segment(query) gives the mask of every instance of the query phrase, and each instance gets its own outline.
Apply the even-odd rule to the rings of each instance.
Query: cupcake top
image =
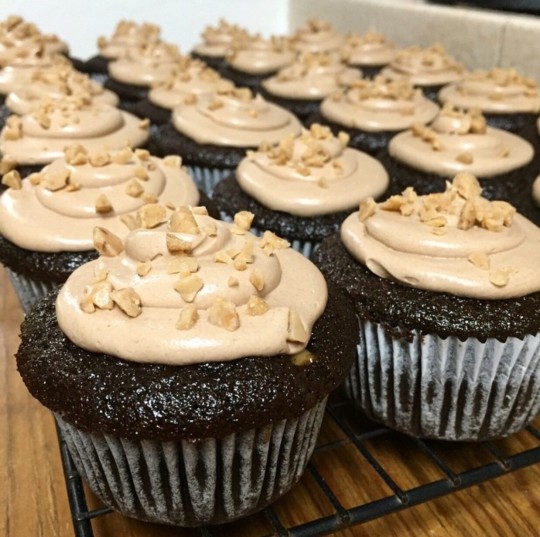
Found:
[[[275,145],[265,144],[256,151],[249,151],[247,156],[239,165],[236,172],[236,178],[242,189],[266,207],[298,216],[309,217],[338,212],[353,208],[363,199],[369,196],[378,197],[385,191],[388,185],[388,176],[382,165],[378,161],[366,154],[354,149],[347,147],[348,136],[342,132],[338,137],[334,136],[329,128],[314,123],[309,131],[305,131],[298,137],[289,136]]]
[[[97,44],[100,55],[108,59],[115,59],[124,56],[130,49],[139,47],[147,43],[154,43],[160,40],[161,30],[159,26],[149,23],[143,23],[139,24],[133,21],[125,20],[121,20],[117,24],[112,36],[109,38],[101,35],[98,39]]]
[[[32,73],[30,85],[19,88],[7,95],[6,104],[10,112],[20,115],[28,114],[44,99],[59,100],[66,97],[83,95],[94,101],[114,106],[118,105],[118,97],[112,92],[104,88],[85,74],[77,71],[69,64],[60,63],[47,68],[37,70]]]
[[[181,167],[180,157],[166,157],[162,159],[151,156],[147,150],[126,148],[116,151],[90,150],[79,144],[67,146],[64,156],[48,165],[39,173],[35,173],[21,181],[16,170],[4,175],[2,183],[11,187],[0,196],[0,234],[16,245],[27,250],[44,252],[85,251],[93,249],[92,234],[96,226],[105,226],[119,237],[125,237],[131,228],[137,225],[141,216],[134,213],[150,202],[166,204],[169,213],[178,205],[197,205],[199,198],[198,190],[190,177]]]
[[[466,74],[463,79],[442,89],[439,93],[439,99],[443,102],[447,102],[459,107],[476,107],[484,112],[495,113],[540,113],[540,96],[537,85],[534,79],[522,76],[514,68],[495,68],[488,71],[479,70]]]
[[[231,24],[224,19],[220,19],[217,26],[207,26],[201,34],[202,42],[194,47],[193,51],[198,54],[216,58],[222,58],[226,55],[234,40],[240,38],[244,38],[248,36],[248,32],[244,29],[237,25]]]
[[[481,196],[481,188],[475,177],[468,172],[460,172],[444,192],[419,197],[410,186],[403,193],[378,204],[371,200],[364,201],[360,206],[360,210],[347,218],[342,226],[341,238],[348,251],[372,272],[383,278],[391,279],[404,285],[432,291],[479,299],[504,299],[518,297],[540,291],[540,274],[537,269],[540,262],[540,229],[515,211],[509,203],[502,201],[489,201]]]
[[[348,64],[356,66],[379,66],[388,64],[396,58],[398,51],[395,44],[386,40],[386,38],[381,34],[371,31],[362,35],[354,34],[347,35],[346,39],[342,52]]]
[[[322,52],[326,52],[339,49],[344,44],[345,38],[343,35],[337,33],[331,24],[325,21],[315,18],[311,18],[293,34],[292,39],[293,47],[300,52],[310,52],[315,53]]]
[[[410,129],[395,136],[389,143],[389,152],[391,156],[417,170],[449,177],[460,171],[467,171],[483,178],[497,176],[522,167],[532,160],[534,153],[532,146],[525,139],[504,130],[488,127],[485,119],[479,111],[467,112],[455,109],[451,106],[446,105],[428,128],[423,125],[415,125]]]
[[[73,96],[60,100],[43,100],[32,113],[22,116],[10,116],[0,134],[0,152],[6,157],[14,159],[18,164],[29,165],[47,164],[63,156],[63,151],[66,146],[74,142],[84,144],[90,151],[119,149],[128,144],[134,147],[144,144],[148,137],[149,121],[140,119],[130,114],[106,104],[93,102],[84,96]]]
[[[167,79],[178,67],[178,65],[182,58],[176,45],[169,44],[162,41],[157,42],[149,42],[128,48],[124,55],[111,62],[108,67],[110,76],[116,80],[126,84],[141,86],[148,86]]]
[[[536,204],[536,205],[540,207],[540,176],[538,177],[537,177],[533,184],[533,189],[532,193],[533,199]]]
[[[181,103],[189,95],[194,95],[198,97],[208,95],[222,91],[230,91],[235,87],[232,82],[221,77],[218,72],[210,68],[202,61],[185,56],[180,62],[176,71],[168,78],[162,82],[156,83],[149,93],[148,97],[151,102],[164,108],[171,109]]]
[[[460,80],[463,76],[464,71],[464,67],[453,58],[447,54],[441,44],[435,44],[428,48],[422,48],[417,46],[413,46],[399,51],[395,59],[391,62],[389,66],[383,69],[380,73],[392,79],[398,79],[407,78],[414,86],[432,86],[446,84]]]
[[[350,88],[344,91],[337,92],[323,101],[321,105],[321,113],[326,118],[345,127],[354,128],[369,132],[396,131],[407,129],[416,123],[427,123],[435,117],[439,110],[437,105],[425,97],[419,89],[414,89],[411,83],[405,80],[394,81],[378,75],[372,80],[358,80],[352,83]]]
[[[295,53],[290,44],[290,40],[282,37],[273,36],[269,38],[264,38],[259,34],[251,36],[246,36],[236,37],[228,51],[226,57],[227,64],[238,71],[255,75],[263,75],[272,73],[287,65],[291,64],[295,58]]]
[[[95,243],[101,258],[81,267],[72,274],[60,292],[56,308],[60,328],[76,345],[91,351],[103,352],[127,360],[163,363],[179,365],[206,362],[232,360],[245,356],[266,356],[298,353],[307,345],[313,325],[325,308],[327,297],[326,284],[318,269],[302,255],[288,247],[288,243],[267,231],[260,239],[249,233],[253,214],[246,212],[237,213],[231,225],[206,216],[204,209],[184,207],[176,210],[168,220],[163,206],[160,217],[141,219],[142,227],[131,231],[124,241],[104,230],[105,240]]]
[[[255,98],[248,88],[236,88],[230,91],[220,92],[213,96],[198,98],[193,95],[185,100],[174,109],[172,121],[177,130],[200,144],[211,144],[236,147],[256,147],[265,142],[272,143],[277,142],[288,135],[298,135],[301,130],[301,124],[295,116],[286,110],[265,100],[258,94]]]
[[[305,53],[300,55],[293,64],[280,70],[276,75],[263,81],[262,85],[270,93],[277,96],[294,99],[322,99],[344,86],[348,86],[355,80],[361,77],[361,73],[358,69],[350,68],[341,62],[338,55],[331,53]]]

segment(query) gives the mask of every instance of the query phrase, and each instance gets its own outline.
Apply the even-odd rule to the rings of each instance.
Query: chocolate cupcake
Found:
[[[362,35],[354,34],[347,34],[345,42],[342,51],[343,56],[348,65],[362,69],[364,76],[373,77],[380,73],[382,68],[394,60],[398,54],[398,50],[395,44],[389,41],[381,34],[371,31]]]
[[[254,213],[260,235],[263,229],[268,229],[290,241],[293,247],[308,257],[323,238],[337,231],[341,223],[362,199],[370,196],[379,197],[385,192],[388,185],[388,176],[385,170],[375,159],[364,153],[347,147],[348,136],[342,133],[336,138],[326,126],[315,125],[297,137],[288,136],[278,144],[273,145],[265,144],[256,151],[249,152],[239,165],[235,174],[218,183],[213,194],[213,199],[223,215],[230,220],[242,208]]]
[[[335,134],[344,130],[350,137],[350,146],[375,155],[382,149],[386,148],[391,138],[398,132],[409,128],[416,123],[424,124],[432,120],[438,113],[439,107],[424,96],[420,89],[415,89],[408,81],[392,81],[378,75],[374,80],[364,79],[353,82],[350,88],[337,92],[323,100],[319,112],[311,115],[307,120],[308,124],[321,123],[329,126]]]
[[[294,63],[282,69],[274,76],[267,78],[262,82],[261,93],[264,97],[289,110],[303,120],[318,110],[322,100],[337,91],[352,84],[356,80],[361,78],[362,74],[358,69],[347,67],[341,60],[340,54],[332,53],[302,53]]]
[[[345,384],[348,396],[372,419],[410,435],[447,440],[478,441],[504,437],[525,427],[540,413],[540,284],[538,269],[540,261],[540,229],[504,202],[491,202],[480,196],[480,186],[469,173],[459,173],[445,192],[420,197],[411,188],[381,204],[366,202],[344,222],[340,235],[325,240],[316,254],[316,261],[329,281],[346,289],[354,302],[359,320],[360,338],[357,361]]]
[[[391,141],[386,152],[382,153],[378,156],[389,172],[390,178],[390,193],[395,194],[400,193],[408,186],[413,186],[420,195],[443,190],[447,180],[460,171],[470,172],[478,177],[485,197],[489,199],[497,199],[509,201],[520,209],[523,204],[524,198],[528,198],[532,183],[538,172],[538,162],[533,160],[534,150],[526,140],[510,132],[486,126],[485,118],[478,112],[469,113],[446,105],[429,127],[418,125],[395,136]]]
[[[464,75],[464,67],[446,52],[440,43],[427,48],[414,46],[401,50],[393,61],[381,71],[381,74],[391,79],[398,80],[406,79],[415,86],[421,88],[426,96],[437,102],[438,91],[445,85],[461,80]]]
[[[293,47],[297,52],[301,53],[305,52],[310,53],[322,53],[334,51],[338,51],[345,43],[345,36],[337,33],[331,24],[326,21],[314,17],[307,20],[305,24],[296,30],[291,39]]]
[[[202,98],[190,97],[173,110],[172,124],[164,124],[158,129],[155,138],[155,144],[161,154],[180,154],[198,185],[209,195],[217,182],[236,167],[245,156],[246,150],[258,147],[262,142],[275,143],[288,135],[298,135],[301,130],[301,124],[295,116],[281,107],[266,101],[258,94],[255,98],[248,88],[240,88],[229,91],[219,92],[213,96]]]
[[[159,202],[173,208],[181,204],[197,205],[201,203],[201,196],[191,178],[181,168],[180,157],[154,158],[145,150],[125,148],[119,151],[89,150],[80,144],[67,148],[63,158],[56,160],[42,170],[21,181],[16,172],[7,173],[2,180],[10,187],[0,198],[0,260],[8,270],[25,310],[41,296],[65,280],[77,266],[95,257],[92,235],[99,232],[105,241],[108,234],[95,231],[96,227],[105,227],[121,239],[144,218],[146,213]],[[168,212],[159,206],[159,215],[164,218]],[[202,196],[202,202],[207,203],[207,198]]]
[[[17,367],[31,393],[56,414],[60,429],[79,472],[104,503],[130,517],[188,527],[228,522],[261,509],[285,493],[300,478],[315,445],[328,393],[339,384],[352,364],[356,342],[354,314],[347,300],[331,288],[329,294],[322,275],[310,262],[271,233],[259,240],[246,231],[249,224],[234,227],[184,207],[174,213],[168,225],[134,231],[126,238],[124,251],[112,252],[76,270],[59,293],[55,312],[52,297],[42,303],[25,319]],[[235,251],[231,264],[225,259]]]

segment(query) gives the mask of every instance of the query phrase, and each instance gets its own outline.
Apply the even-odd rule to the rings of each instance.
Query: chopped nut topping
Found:
[[[265,283],[263,274],[260,268],[255,268],[250,275],[249,280],[252,284],[258,291],[262,291],[264,287]]]
[[[124,223],[129,230],[133,230],[138,228],[140,224],[139,220],[134,216],[130,214],[128,214],[120,217],[121,222]]]
[[[148,161],[150,158],[150,153],[148,150],[139,148],[134,150],[134,152],[137,157],[142,161]]]
[[[150,121],[148,118],[144,118],[138,123],[138,127],[141,129],[149,129],[150,125]]]
[[[106,281],[101,281],[91,286],[88,293],[90,297],[92,304],[98,308],[104,310],[110,310],[114,307],[114,303],[112,299],[111,293],[113,292],[113,288],[111,283]],[[87,309],[92,309],[87,305],[86,303]]]
[[[251,316],[255,316],[262,315],[268,311],[269,307],[267,303],[261,298],[253,294],[249,299],[247,303],[247,314]]]
[[[96,200],[95,207],[96,213],[101,214],[105,214],[113,211],[113,209],[112,205],[109,200],[105,194],[100,194]]]
[[[291,360],[293,365],[303,367],[312,364],[315,360],[314,354],[309,351],[305,349],[304,350],[291,356]]]
[[[127,185],[125,190],[126,194],[130,196],[135,198],[139,197],[143,194],[144,190],[142,186],[136,179],[132,179]]]
[[[375,214],[377,208],[377,204],[372,197],[368,197],[361,202],[359,208],[359,220],[362,222],[366,221],[369,217]]]
[[[208,211],[206,207],[204,206],[193,206],[195,207],[191,207],[191,212],[195,215],[201,215],[206,216],[208,215]]]
[[[178,330],[187,330],[193,327],[196,323],[199,318],[198,312],[196,306],[192,304],[187,304],[180,310],[180,314],[175,326]]]
[[[171,215],[169,222],[169,227],[170,231],[195,235],[199,234],[200,230],[191,210],[187,207],[181,207]]]
[[[158,201],[158,196],[154,193],[148,192],[144,192],[141,197],[145,203],[150,204],[156,204]]]
[[[203,226],[202,230],[207,236],[212,237],[217,236],[217,227],[215,223],[211,222]]]
[[[298,314],[293,310],[289,310],[288,325],[288,333],[287,340],[292,342],[305,343],[309,340],[309,335],[306,330]]]
[[[184,104],[189,105],[195,105],[197,102],[197,96],[194,94],[188,94],[184,99]]]
[[[141,300],[139,296],[132,287],[112,291],[111,296],[113,301],[120,309],[124,313],[128,316],[134,318],[142,313]]]
[[[234,261],[229,252],[224,250],[219,250],[214,256],[214,262],[219,263],[227,264],[229,265],[233,265]]]
[[[466,200],[470,199],[475,198],[481,195],[482,189],[478,181],[474,175],[470,173],[466,172],[459,172],[455,177],[452,183],[457,190],[460,196]]]
[[[491,283],[497,287],[503,287],[507,285],[509,281],[509,271],[505,270],[493,270],[495,271],[490,271],[489,280]]]
[[[246,232],[250,230],[254,216],[254,214],[248,211],[240,211],[234,215],[234,225],[241,230]]]
[[[17,162],[13,156],[9,155],[5,155],[1,158],[0,163],[0,175],[4,175],[15,169],[17,166]]]
[[[20,190],[22,187],[22,183],[20,175],[17,170],[12,170],[5,174],[2,178],[1,184],[15,190]]]
[[[22,122],[19,116],[9,116],[6,121],[5,126],[3,130],[3,135],[5,140],[12,141],[19,140],[22,136]]]
[[[185,256],[175,256],[167,261],[166,269],[168,274],[172,274],[179,273],[187,275],[187,274],[197,272],[199,265],[197,260],[195,257]]]
[[[45,188],[51,191],[57,191],[61,189],[66,187],[68,180],[70,176],[70,171],[64,168],[55,172],[49,172],[43,173],[43,179],[41,183]]]
[[[281,238],[272,232],[268,230],[264,232],[262,237],[259,241],[259,246],[265,254],[269,256],[273,254],[275,250],[288,248],[291,244],[286,240]]]
[[[94,305],[92,296],[88,294],[84,295],[79,304],[80,307],[83,312],[88,313],[94,313],[96,309],[95,305]]]
[[[498,155],[498,156],[502,158],[506,158],[508,157],[510,153],[510,149],[506,147],[502,147],[499,152]]]
[[[180,156],[176,155],[168,155],[163,158],[163,162],[166,166],[174,168],[180,168],[182,165],[182,159]]]
[[[191,241],[181,237],[169,231],[166,235],[166,242],[169,252],[174,253],[189,253],[193,248],[193,244]]]
[[[208,321],[213,325],[224,328],[229,331],[233,331],[239,328],[240,322],[234,303],[229,301],[222,297],[216,297],[216,298],[208,311]]]
[[[66,163],[74,166],[78,166],[82,165],[87,164],[88,160],[88,153],[85,147],[79,144],[74,144],[69,146],[64,149],[64,156]]]
[[[95,227],[93,231],[93,241],[94,247],[100,255],[107,257],[114,257],[123,252],[124,248],[122,240],[116,235],[104,228],[100,227]]]
[[[89,159],[90,164],[95,167],[102,167],[107,165],[111,162],[110,155],[105,151],[98,151],[90,154]]]
[[[137,274],[141,277],[148,275],[152,268],[152,266],[151,262],[138,262],[137,265],[136,270]]]
[[[111,162],[115,164],[126,164],[132,160],[133,156],[133,150],[127,146],[116,152],[111,155]]]
[[[27,180],[33,185],[35,186],[40,185],[44,178],[42,173],[38,173],[36,172],[27,176]]]
[[[189,274],[181,278],[175,285],[175,289],[180,295],[185,302],[191,303],[196,297],[197,293],[201,290],[204,285],[202,279],[198,276],[193,274]]]
[[[135,167],[134,173],[137,178],[141,180],[146,181],[148,180],[148,174],[147,169],[140,165]]]
[[[474,159],[473,155],[469,152],[464,152],[462,153],[457,155],[456,158],[457,161],[467,165],[473,163]]]
[[[230,276],[227,283],[229,287],[237,287],[239,284],[239,279],[233,276]]]
[[[156,227],[162,223],[166,221],[167,216],[167,212],[166,208],[162,205],[154,203],[148,203],[140,208],[137,213],[140,220],[141,226],[146,229],[151,229]]]
[[[468,261],[472,263],[474,266],[483,270],[488,270],[490,265],[489,258],[485,253],[481,252],[472,252],[468,257]]]

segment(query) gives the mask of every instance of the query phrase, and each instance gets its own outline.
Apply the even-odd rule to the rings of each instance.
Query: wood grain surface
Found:
[[[0,265],[0,537],[72,537],[73,532],[53,419],[48,411],[30,397],[17,373],[14,357],[18,344],[19,325],[23,316],[14,293],[4,271]],[[336,533],[338,537],[378,536],[383,537],[433,536],[450,537],[475,536],[498,536],[540,537],[540,463],[469,489]],[[315,465],[346,508],[389,495],[389,489],[351,444],[345,441],[343,434],[331,420],[326,419],[320,442],[329,448],[318,451],[314,458]],[[403,488],[409,488],[442,477],[440,470],[417,449],[413,441],[398,434],[372,438],[368,446],[393,479]],[[334,513],[333,508],[315,484],[312,476],[307,473],[295,488],[275,504],[275,509],[283,523],[291,526]],[[97,518],[93,524],[95,537],[194,537],[200,535],[196,531],[153,525],[126,519],[117,513]],[[442,444],[437,450],[456,473],[490,459],[465,445]],[[257,537],[270,534],[271,528],[263,516],[256,516],[220,528],[214,533],[224,537]],[[496,444],[505,453],[512,454],[537,444],[524,432]],[[89,494],[92,507],[100,503]]]

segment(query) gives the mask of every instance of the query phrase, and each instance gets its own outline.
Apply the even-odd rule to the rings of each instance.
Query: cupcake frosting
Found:
[[[19,88],[7,95],[6,104],[10,112],[20,115],[30,114],[42,99],[59,100],[71,96],[84,96],[94,101],[114,106],[118,105],[118,97],[113,92],[106,90],[99,84],[91,79],[86,75],[75,70],[68,64],[61,63],[45,69],[39,69],[32,73],[30,84]]]
[[[110,76],[114,79],[123,83],[141,86],[148,86],[167,79],[178,67],[178,65],[182,58],[176,46],[161,41],[159,42],[150,42],[127,49],[124,55],[109,64],[108,68]]]
[[[378,33],[370,31],[362,35],[352,34],[347,35],[343,50],[343,54],[348,64],[362,66],[377,66],[389,64],[396,58],[398,51],[395,44],[386,40],[384,36]]]
[[[298,135],[302,129],[299,121],[294,115],[282,108],[266,101],[258,94],[255,98],[247,88],[241,88],[217,94],[211,97],[199,98],[192,96],[174,109],[172,118],[175,128],[185,135],[201,144],[212,144],[237,147],[256,147],[265,142],[272,143],[277,142],[288,135]]]
[[[311,18],[293,34],[292,41],[294,48],[300,52],[312,52],[310,53],[326,52],[339,49],[344,43],[346,37],[336,32],[330,23],[316,18]]]
[[[398,79],[407,78],[413,85],[420,86],[429,86],[446,84],[460,80],[463,77],[464,67],[453,58],[449,56],[441,45],[437,44],[427,48],[423,48],[415,46],[404,49],[400,51],[390,65],[382,70],[381,74],[393,79]]]
[[[523,138],[506,131],[486,126],[485,118],[478,112],[469,113],[446,106],[429,127],[414,125],[412,129],[398,134],[391,140],[388,148],[391,156],[417,170],[449,177],[460,171],[467,171],[483,178],[497,176],[522,167],[532,160],[534,153],[532,146]]]
[[[17,172],[11,172],[11,182],[6,174],[4,181],[12,186],[0,197],[0,234],[18,246],[33,251],[53,252],[66,251],[84,251],[93,249],[92,233],[96,226],[104,226],[120,237],[125,237],[131,226],[138,225],[133,213],[150,201],[163,203],[172,208],[181,204],[197,205],[199,200],[198,191],[193,181],[181,167],[180,157],[168,157],[161,159],[151,156],[146,150],[125,148],[112,152],[87,150],[84,146],[76,144],[68,147],[63,158],[56,160],[42,170],[21,181],[17,179]]]
[[[100,56],[110,59],[115,59],[124,55],[132,48],[137,48],[147,43],[154,43],[160,40],[161,28],[155,24],[147,23],[139,24],[133,21],[125,20],[121,20],[117,25],[112,36],[109,38],[103,36],[99,37],[97,43]]]
[[[359,80],[352,83],[350,88],[344,91],[337,92],[324,100],[321,105],[321,112],[324,117],[345,127],[354,128],[369,132],[392,131],[404,130],[410,127],[415,123],[427,123],[435,117],[439,110],[437,105],[423,96],[421,90],[414,89],[411,83],[405,80],[395,81],[379,76],[372,80]]]
[[[64,148],[68,145],[75,142],[83,144],[91,151],[101,149],[108,150],[119,149],[128,144],[135,147],[144,144],[148,137],[149,122],[136,117],[109,105],[89,101],[84,97],[79,96],[66,98],[62,101],[45,100],[30,114],[22,116],[10,116],[6,121],[6,125],[0,134],[0,150],[5,157],[9,156],[19,164],[35,165],[49,163],[58,158],[62,157]]]
[[[442,102],[447,102],[459,107],[469,108],[474,107],[488,113],[540,113],[540,96],[537,85],[534,79],[522,76],[514,68],[495,68],[488,71],[479,70],[469,73],[460,81],[445,87],[439,92],[439,97]]]
[[[324,310],[327,298],[326,283],[317,268],[302,255],[288,247],[288,243],[268,231],[259,239],[248,232],[253,215],[246,212],[236,214],[234,225],[216,221],[198,210],[182,207],[169,219],[154,219],[130,233],[124,241],[107,234],[105,240],[96,245],[103,257],[84,265],[74,272],[60,292],[57,302],[58,325],[75,344],[88,350],[107,353],[128,360],[179,365],[202,362],[231,360],[246,356],[268,356],[282,353],[293,354],[305,348],[314,323]]]
[[[489,201],[481,197],[481,189],[475,177],[466,171],[457,175],[445,192],[419,196],[410,188],[380,204],[370,200],[363,202],[358,212],[354,213],[345,220],[341,232],[342,241],[351,254],[371,271],[381,277],[397,281],[405,285],[436,292],[442,292],[478,299],[504,299],[517,297],[540,291],[540,229],[516,212],[512,205],[502,201]]]
[[[157,83],[150,91],[148,97],[151,102],[164,108],[171,109],[182,103],[186,96],[191,95],[198,97],[209,95],[218,92],[229,91],[234,88],[234,84],[223,78],[214,70],[210,68],[203,62],[186,56],[182,60],[179,65],[178,70],[165,81]]]
[[[274,95],[286,98],[299,99],[322,99],[339,89],[352,83],[361,77],[361,73],[358,69],[350,68],[343,64],[335,54],[323,53],[314,54],[306,53],[299,57],[295,63],[280,70],[278,74],[265,80],[262,84],[267,91]]]
[[[310,130],[297,137],[289,136],[276,145],[265,145],[257,151],[250,151],[238,167],[236,173],[237,180],[244,191],[268,208],[304,217],[310,217],[343,211],[353,208],[363,199],[369,196],[378,197],[385,191],[388,185],[388,175],[380,163],[368,155],[357,150],[347,147],[348,136],[343,132],[337,137],[333,136],[329,128],[314,124]]]
[[[247,38],[248,32],[237,25],[231,24],[221,18],[217,26],[207,26],[202,33],[202,42],[194,47],[194,52],[199,54],[216,58],[224,58],[235,39],[242,38]]]

